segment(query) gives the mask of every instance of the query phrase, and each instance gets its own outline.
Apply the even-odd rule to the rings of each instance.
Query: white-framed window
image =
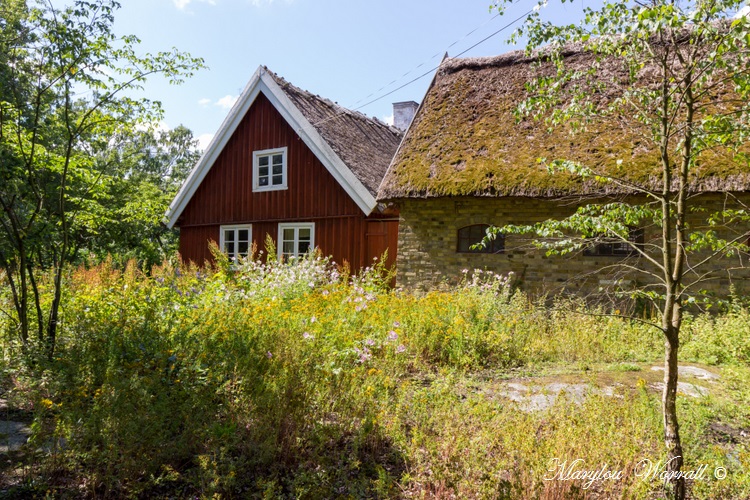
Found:
[[[287,147],[282,148],[253,151],[253,192],[262,191],[282,190],[287,189]]]
[[[222,225],[220,228],[220,247],[222,251],[228,255],[229,259],[235,261],[240,257],[247,257],[252,246],[252,225]]]
[[[315,244],[315,227],[314,223],[280,223],[278,226],[278,237],[277,244],[279,257],[283,256],[287,258],[294,256],[295,257],[303,255],[313,248]]]

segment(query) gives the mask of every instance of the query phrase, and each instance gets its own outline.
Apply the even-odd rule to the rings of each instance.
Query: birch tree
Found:
[[[667,497],[685,499],[685,480],[679,475],[684,460],[677,412],[678,352],[685,308],[691,304],[698,306],[705,283],[716,278],[717,260],[721,258],[722,274],[745,267],[748,209],[734,192],[748,189],[730,179],[747,179],[750,77],[750,24],[744,15],[736,15],[744,3],[738,0],[650,0],[606,2],[599,8],[585,8],[582,23],[560,26],[544,18],[547,1],[542,1],[511,40],[527,40],[527,53],[538,58],[539,78],[527,84],[528,93],[515,110],[519,118],[543,120],[549,128],[566,127],[573,135],[606,120],[624,121],[641,131],[643,144],[654,154],[647,182],[629,174],[641,165],[631,165],[627,156],[614,160],[615,164],[583,164],[569,158],[539,158],[540,163],[554,175],[564,171],[602,186],[602,192],[619,191],[622,195],[582,201],[572,216],[531,225],[494,228],[491,234],[532,234],[536,245],[551,254],[571,254],[597,243],[631,245],[633,257],[611,264],[604,272],[617,268],[624,274],[645,277],[640,286],[610,290],[613,296],[648,302],[658,314],[656,319],[637,317],[662,331],[665,341],[665,375],[662,402],[667,471],[673,473],[665,486]],[[730,158],[725,181],[716,183],[712,191],[723,191],[727,202],[720,210],[706,210],[695,184],[703,164]],[[566,59],[572,48],[594,54],[594,63],[586,69],[568,67]],[[632,243],[632,228],[648,224],[657,236],[637,245]],[[700,216],[702,224],[690,221]],[[614,63],[621,71],[610,71]],[[502,11],[504,2],[494,4]]]

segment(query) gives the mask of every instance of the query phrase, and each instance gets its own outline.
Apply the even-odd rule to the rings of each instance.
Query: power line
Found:
[[[453,57],[458,57],[462,55],[504,31],[513,25],[527,17],[534,12],[534,8],[525,13],[478,42]],[[380,96],[357,107],[352,109],[354,111],[360,110],[360,109],[376,102],[396,92],[428,75],[439,68],[440,64],[424,73],[400,86]],[[472,33],[477,30],[476,29],[472,31]],[[455,41],[451,46],[455,45]],[[386,88],[389,84],[382,88]]]
[[[368,95],[360,99],[351,105],[354,106],[378,93],[404,78],[437,57],[439,57],[449,49],[464,40],[477,31],[501,15],[499,12],[498,13],[459,39],[450,44],[444,51],[436,53],[428,59],[419,64],[402,75]]]

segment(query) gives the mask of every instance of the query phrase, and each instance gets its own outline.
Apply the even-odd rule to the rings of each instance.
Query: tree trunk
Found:
[[[674,323],[670,320],[670,324],[665,333],[666,337],[665,348],[665,367],[664,388],[662,401],[663,409],[665,443],[667,450],[667,461],[666,470],[668,474],[668,478],[664,485],[668,497],[677,500],[684,500],[686,494],[684,478],[679,475],[683,464],[683,455],[676,409],[676,402],[678,375],[679,326],[675,327]],[[679,309],[679,303],[672,306]],[[676,310],[675,315],[680,314]]]
[[[47,326],[46,351],[49,361],[53,360],[55,351],[59,316],[59,311],[62,292],[62,275],[63,271],[62,267],[62,263],[58,263],[55,270],[53,299],[50,308]]]

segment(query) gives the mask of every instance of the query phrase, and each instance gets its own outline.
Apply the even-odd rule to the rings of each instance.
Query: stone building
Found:
[[[660,183],[657,155],[646,139],[648,134],[637,121],[616,114],[572,132],[569,126],[549,129],[544,122],[516,115],[517,104],[528,96],[527,83],[552,67],[516,51],[496,58],[446,59],[438,71],[379,188],[377,201],[397,207],[400,214],[396,284],[409,288],[428,288],[461,280],[465,269],[485,269],[501,273],[513,272],[516,280],[523,288],[552,293],[562,291],[594,293],[617,286],[648,286],[655,281],[644,271],[651,270],[647,257],[655,257],[662,230],[651,222],[643,221],[631,231],[630,242],[601,239],[565,256],[550,256],[532,245],[529,238],[508,233],[479,251],[471,246],[482,239],[488,226],[524,225],[572,214],[578,206],[598,202],[648,202],[628,185],[657,190]],[[707,226],[707,214],[729,207],[743,208],[750,188],[750,169],[746,161],[724,148],[703,153],[689,177],[690,194],[703,211],[690,212],[687,220],[695,230]],[[738,270],[747,254],[714,260],[688,277],[701,280],[700,288],[725,296],[733,285],[740,291],[749,291],[747,271]],[[600,65],[598,73],[611,79],[626,78],[618,60],[595,61],[593,54],[572,49],[564,56],[567,67],[583,71],[595,63]],[[568,173],[551,173],[544,163],[559,159],[571,160],[624,182],[605,182]],[[748,225],[732,221],[712,227],[726,238],[747,241]],[[612,95],[602,93],[601,100],[612,99]],[[704,251],[692,263],[708,256]],[[648,256],[636,251],[636,247],[647,251]]]

